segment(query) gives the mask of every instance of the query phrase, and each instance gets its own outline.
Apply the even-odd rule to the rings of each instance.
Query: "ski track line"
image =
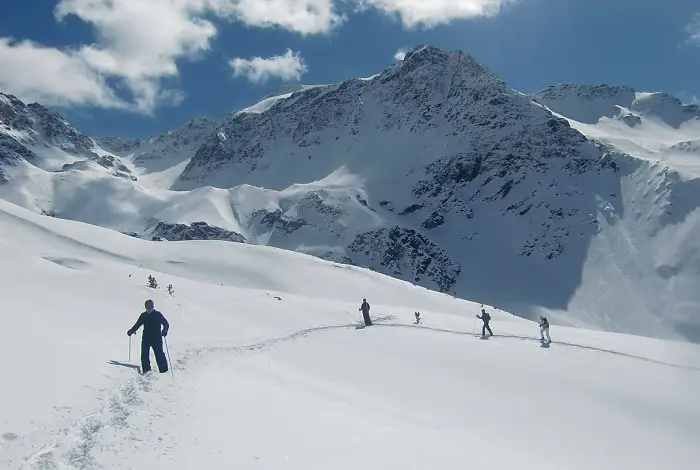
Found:
[[[156,373],[140,375],[124,382],[110,393],[106,404],[98,411],[80,419],[68,429],[62,429],[52,432],[51,442],[45,445],[38,451],[26,458],[21,470],[93,470],[100,467],[92,453],[99,441],[100,433],[107,429],[123,429],[129,427],[128,419],[132,412],[131,408],[144,403],[142,395],[151,392],[156,379]],[[363,327],[357,322],[353,323],[312,327],[250,345],[238,346],[227,344],[185,349],[171,365],[172,369],[186,370],[191,361],[204,354],[221,353],[253,354],[270,349],[280,344],[317,333]],[[410,328],[434,332],[479,337],[469,332],[443,329],[412,324],[384,323],[389,320],[395,320],[395,316],[387,315],[373,319],[375,325],[387,328]],[[554,344],[623,356],[660,365],[696,371],[700,369],[681,365],[667,363],[616,351],[563,342],[555,342]],[[536,338],[516,335],[494,335],[495,338],[501,338],[536,341]],[[19,438],[13,433],[7,433],[2,436],[5,445]],[[0,447],[0,457],[10,449]]]
[[[618,351],[590,346],[566,342],[553,341],[552,344],[582,349],[625,357],[664,366],[698,372],[700,372],[700,368],[686,365],[669,363]],[[428,331],[476,337],[480,337],[481,335],[462,331],[450,330],[431,327],[421,326],[413,324],[385,323],[378,323],[377,326],[393,328],[414,328]],[[523,340],[539,341],[537,338],[533,337],[519,335],[499,334],[494,334],[493,338],[499,338]]]
[[[68,428],[64,428],[51,432],[51,441],[26,458],[20,470],[93,470],[101,467],[91,453],[98,444],[100,433],[106,429],[128,428],[128,419],[132,412],[131,407],[145,403],[140,396],[152,390],[156,375],[152,373],[127,380],[110,393],[106,404],[97,411],[80,419]],[[169,365],[174,369],[185,370],[190,362],[203,354],[220,353],[236,353],[240,354],[255,353],[267,350],[277,345],[316,333],[342,329],[359,328],[358,322],[353,323],[312,327],[250,345],[236,346],[232,344],[187,349]],[[375,318],[375,322],[394,320],[394,316],[389,315]],[[10,449],[0,447],[0,458]],[[1,436],[7,440],[11,440],[8,436],[16,436],[10,433]],[[0,463],[9,465],[13,462],[1,461]]]

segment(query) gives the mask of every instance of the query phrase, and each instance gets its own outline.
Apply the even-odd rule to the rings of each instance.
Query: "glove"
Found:
[[[162,332],[162,336],[165,337],[167,336],[168,332],[168,330],[163,330]]]
[[[130,336],[134,333],[130,328],[127,332],[127,335]]]

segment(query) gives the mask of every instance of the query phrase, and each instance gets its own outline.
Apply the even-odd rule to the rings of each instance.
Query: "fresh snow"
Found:
[[[666,166],[676,171],[686,179],[700,178],[700,149],[692,145],[693,141],[700,139],[700,110],[688,105],[684,109],[679,101],[665,94],[638,92],[626,87],[590,87],[565,85],[552,87],[535,95],[537,101],[545,105],[556,115],[568,120],[571,125],[589,138],[602,142],[634,157]]]
[[[140,175],[139,180],[141,184],[148,187],[164,189],[169,188],[177,181],[177,179],[189,162],[191,158],[187,158],[184,160],[175,164],[171,167],[157,171],[147,172],[143,171],[142,167],[135,167]]]
[[[264,98],[253,105],[236,112],[232,115],[246,114],[244,113],[260,114],[267,111],[278,102],[286,99],[290,97],[295,93],[305,91],[319,87],[323,87],[326,85],[300,85],[298,86],[283,86],[282,90],[290,89],[291,91],[280,93],[274,93]]]
[[[696,469],[700,424],[700,346],[627,335],[553,326],[551,346],[540,345],[538,325],[489,306],[495,337],[479,340],[476,316],[482,306],[365,270],[270,247],[211,241],[160,243],[136,239],[104,228],[40,215],[0,200],[0,281],[3,287],[0,353],[4,359],[4,386],[0,392],[0,468],[35,469],[149,468],[158,469],[226,468],[297,469],[320,468],[348,469],[363,468],[620,469]],[[149,297],[172,324],[167,339],[173,374],[137,375],[140,332],[132,338],[130,363],[127,333]],[[360,301],[367,297],[376,326],[358,329]],[[154,275],[161,286],[157,291],[145,287],[147,275]],[[420,311],[424,323],[414,326],[414,311]],[[172,297],[164,289],[171,282],[176,290]]]
[[[257,114],[262,113],[266,111],[276,103],[281,100],[289,97],[294,93],[288,93],[266,98],[252,106],[245,108],[237,113],[253,113]]]
[[[672,128],[659,120],[651,119],[642,119],[641,123],[634,127],[630,127],[619,119],[602,118],[598,124],[591,125],[569,120],[572,126],[587,136],[608,144],[626,153],[653,163],[658,163],[676,170],[686,179],[693,179],[700,178],[700,149],[691,146],[684,150],[678,147],[683,143],[700,138],[700,121],[689,123],[678,129]]]

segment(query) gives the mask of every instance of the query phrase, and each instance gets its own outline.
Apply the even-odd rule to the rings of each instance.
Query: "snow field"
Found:
[[[3,287],[0,349],[6,386],[0,390],[0,468],[44,469],[135,468],[173,469],[210,468],[457,468],[474,467],[518,468],[694,468],[700,428],[700,410],[695,406],[700,388],[700,349],[697,345],[553,326],[551,347],[540,346],[538,325],[492,309],[494,338],[479,340],[478,304],[462,301],[371,272],[273,248],[218,242],[151,243],[85,224],[41,216],[0,201],[0,281]],[[146,298],[152,298],[171,323],[168,345],[174,373],[140,376],[129,363],[127,329],[134,323]],[[361,298],[371,302],[375,327],[357,329]],[[139,333],[132,338],[131,365],[138,365]],[[156,291],[144,287],[148,275],[153,273],[162,288]],[[420,310],[424,324],[413,325],[415,310]],[[174,297],[164,292],[169,282],[175,287]]]

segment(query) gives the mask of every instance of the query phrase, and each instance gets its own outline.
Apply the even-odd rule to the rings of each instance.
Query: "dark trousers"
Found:
[[[487,329],[490,334],[490,336],[493,336],[493,334],[488,323],[484,323],[482,329],[482,336],[484,336],[486,335],[486,331]]]
[[[153,349],[159,371],[159,372],[163,373],[168,371],[168,366],[165,354],[163,348],[162,338],[159,336],[151,338],[147,337],[142,337],[141,352],[142,374],[151,370],[149,354],[151,348]]]
[[[369,315],[369,312],[365,311],[361,312],[363,313],[364,321],[366,326],[371,326],[372,324],[372,322]]]

